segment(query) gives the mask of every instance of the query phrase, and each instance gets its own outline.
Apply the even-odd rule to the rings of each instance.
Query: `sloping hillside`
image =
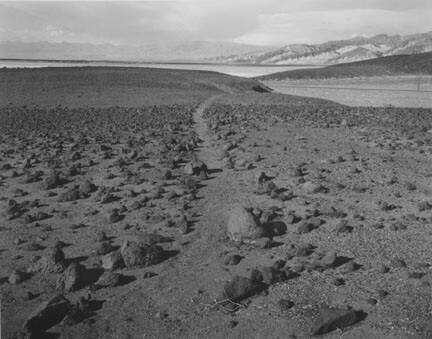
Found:
[[[321,68],[297,70],[275,73],[259,77],[256,79],[263,80],[301,79],[345,78],[387,75],[420,74],[432,74],[432,52],[419,54],[391,56],[356,62],[329,66]]]

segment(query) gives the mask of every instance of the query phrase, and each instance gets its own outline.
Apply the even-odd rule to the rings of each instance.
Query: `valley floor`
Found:
[[[263,81],[266,85],[280,93],[295,95],[321,98],[335,101],[345,105],[358,106],[381,106],[390,105],[398,107],[419,107],[432,108],[432,76],[426,75],[424,76],[396,76],[355,78],[296,80],[275,80]]]

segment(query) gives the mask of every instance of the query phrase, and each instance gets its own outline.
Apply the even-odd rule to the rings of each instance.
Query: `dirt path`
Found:
[[[210,106],[219,96],[213,96],[208,99],[199,105],[195,111],[193,116],[195,123],[195,131],[196,133],[202,141],[199,151],[198,155],[200,159],[206,163],[210,168],[217,167],[221,164],[217,161],[217,155],[215,150],[211,144],[211,136],[207,125],[203,115],[206,108]]]

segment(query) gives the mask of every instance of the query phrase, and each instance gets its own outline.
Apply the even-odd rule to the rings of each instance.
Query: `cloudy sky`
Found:
[[[140,45],[148,43],[197,40],[220,41],[230,41],[263,45],[282,45],[292,43],[314,43],[347,38],[360,35],[368,36],[381,33],[394,34],[405,34],[432,31],[432,0],[168,0],[156,0],[135,2],[119,1],[80,2],[74,1],[64,2],[56,1],[42,2],[36,1],[24,2],[16,1],[6,2],[0,1],[0,40],[107,43]]]

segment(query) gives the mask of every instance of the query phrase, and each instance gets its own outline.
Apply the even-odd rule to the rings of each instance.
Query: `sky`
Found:
[[[202,40],[209,41],[227,41],[259,45],[280,46],[293,43],[317,43],[333,40],[345,39],[357,36],[370,36],[382,33],[391,34],[408,34],[432,31],[432,0],[181,0],[156,0],[135,2],[121,1],[50,1],[46,2],[34,1],[0,1],[0,41],[14,40],[29,41],[98,43],[109,43],[119,45],[138,45]]]

